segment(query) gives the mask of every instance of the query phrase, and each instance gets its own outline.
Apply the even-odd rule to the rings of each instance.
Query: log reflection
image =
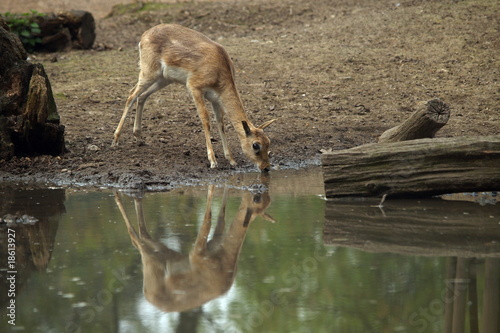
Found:
[[[494,205],[490,204],[483,206],[470,202],[451,201],[438,199],[421,199],[417,200],[387,200],[384,204],[382,209],[378,208],[379,200],[338,200],[328,201],[326,205],[324,231],[323,237],[325,244],[348,246],[370,252],[387,252],[414,255],[421,255],[450,257],[500,257],[500,229],[498,225],[498,203]]]
[[[478,332],[495,333],[500,330],[500,231],[497,220],[492,217],[498,217],[498,204],[482,206],[468,202],[445,201],[437,199],[423,199],[421,200],[391,200],[386,202],[382,210],[371,201],[328,201],[326,207],[323,239],[325,244],[359,249],[364,251],[396,253],[411,256],[426,256],[447,257],[446,290],[442,295],[436,295],[439,304],[444,305],[444,333]],[[484,291],[478,294],[478,289]]]
[[[236,274],[238,257],[250,223],[258,216],[273,221],[272,217],[265,213],[271,202],[268,192],[255,194],[245,191],[242,196],[240,205],[232,224],[225,230],[225,213],[228,196],[228,191],[225,187],[215,229],[211,240],[208,239],[211,228],[212,204],[215,189],[213,185],[208,187],[207,202],[203,222],[193,246],[189,254],[183,254],[172,249],[161,242],[153,239],[147,230],[143,212],[142,202],[141,198],[134,198],[135,209],[139,227],[137,232],[126,213],[120,196],[115,192],[115,199],[125,222],[133,245],[139,250],[141,256],[143,268],[143,289],[145,297],[149,302],[161,310],[167,312],[181,312],[199,307],[205,303],[220,296],[228,291],[233,283]]]

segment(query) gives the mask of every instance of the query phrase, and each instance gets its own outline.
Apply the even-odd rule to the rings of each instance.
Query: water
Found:
[[[268,180],[254,174],[241,174],[223,184],[189,187],[163,193],[130,194],[72,189],[25,190],[1,188],[0,217],[6,219],[23,216],[27,224],[1,228],[1,332],[410,332],[446,332],[455,325],[456,332],[473,332],[470,327],[478,327],[481,332],[498,332],[500,257],[500,215],[497,205],[439,200],[387,200],[381,209],[376,201],[326,202],[322,197],[322,179],[318,168],[307,171],[274,172]],[[8,255],[8,240],[13,238],[15,262]]]

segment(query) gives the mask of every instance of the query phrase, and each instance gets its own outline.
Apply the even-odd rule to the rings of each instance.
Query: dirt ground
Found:
[[[94,50],[33,55],[33,61],[43,63],[49,76],[62,122],[66,127],[67,153],[59,157],[45,156],[17,157],[8,161],[0,161],[0,181],[49,183],[59,185],[138,187],[154,190],[193,181],[222,179],[230,173],[256,170],[241,152],[234,130],[229,126],[227,131],[238,166],[235,170],[224,160],[218,134],[214,131],[213,139],[219,165],[215,170],[209,169],[203,133],[192,101],[183,86],[172,85],[152,96],[146,105],[143,121],[144,146],[134,143],[132,132],[134,112],[128,117],[119,147],[111,148],[111,141],[129,92],[137,80],[138,60],[137,44],[143,32],[156,24],[175,22],[202,32],[225,46],[235,63],[237,84],[250,119],[256,125],[273,118],[279,119],[265,131],[270,136],[274,169],[319,164],[320,149],[343,149],[375,141],[382,132],[407,118],[418,104],[439,97],[451,106],[451,119],[437,136],[492,135],[500,133],[499,85],[499,6],[497,0],[457,1],[286,0],[240,1],[164,4],[137,4],[115,8],[113,14],[97,20],[97,38]]]

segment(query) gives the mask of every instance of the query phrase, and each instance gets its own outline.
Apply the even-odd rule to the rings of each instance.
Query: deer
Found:
[[[238,259],[249,225],[258,215],[269,221],[276,222],[266,211],[271,202],[268,192],[253,194],[247,191],[243,194],[239,208],[233,221],[226,231],[225,222],[225,213],[228,195],[225,187],[217,220],[217,224],[210,240],[208,240],[211,229],[212,213],[211,209],[215,185],[210,185],[207,192],[207,202],[203,222],[190,252],[186,255],[169,248],[161,242],[153,239],[148,232],[143,213],[141,198],[134,198],[135,209],[139,227],[137,232],[127,215],[119,194],[115,191],[115,200],[125,222],[132,244],[140,252],[143,269],[143,292],[147,301],[164,312],[181,312],[200,307],[207,302],[224,294],[230,289],[236,276]]]
[[[205,137],[208,159],[210,163],[210,168],[217,168],[217,163],[211,141],[209,113],[205,103],[205,99],[211,103],[222,144],[224,156],[234,168],[237,164],[229,148],[225,132],[224,115],[227,115],[238,136],[243,153],[263,172],[270,171],[270,140],[265,134],[263,130],[277,119],[270,120],[257,127],[252,124],[244,110],[241,98],[235,83],[235,70],[232,60],[222,45],[213,41],[203,34],[194,30],[175,24],[160,24],[144,32],[139,43],[139,61],[140,71],[137,83],[132,89],[127,99],[121,119],[115,131],[112,146],[117,145],[127,114],[137,101],[136,115],[134,123],[133,132],[135,139],[141,143],[141,126],[144,104],[150,95],[172,83],[177,83],[185,85],[194,101],[201,122]]]

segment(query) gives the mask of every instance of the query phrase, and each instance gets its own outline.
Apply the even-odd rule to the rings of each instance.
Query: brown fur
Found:
[[[142,113],[145,101],[151,94],[172,83],[178,83],[185,84],[195,103],[204,131],[208,157],[212,169],[217,165],[210,138],[210,121],[208,111],[205,104],[205,98],[211,102],[214,112],[226,159],[234,166],[236,163],[228,147],[224,126],[224,114],[228,115],[231,123],[236,130],[244,154],[257,165],[260,170],[269,170],[270,166],[269,157],[269,149],[270,141],[262,130],[274,121],[269,121],[259,127],[255,127],[249,120],[244,110],[234,79],[234,69],[231,59],[223,47],[199,32],[174,24],[161,24],[150,29],[143,34],[140,43],[140,72],[138,81],[127,100],[122,117],[114,135],[113,144],[117,144],[126,117],[133,104],[137,99],[137,110],[134,126],[134,136],[140,141]],[[248,125],[249,131],[244,130],[243,121]]]

